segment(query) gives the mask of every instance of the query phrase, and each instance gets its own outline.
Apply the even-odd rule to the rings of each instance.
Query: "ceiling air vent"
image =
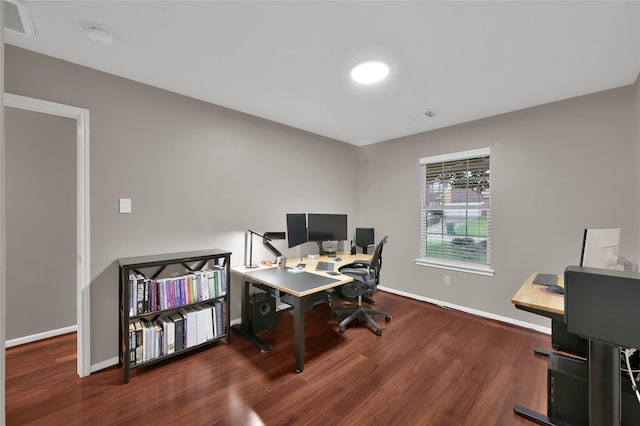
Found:
[[[4,8],[4,24],[5,32],[16,34],[30,38],[35,39],[35,33],[28,7],[22,0],[3,0]]]

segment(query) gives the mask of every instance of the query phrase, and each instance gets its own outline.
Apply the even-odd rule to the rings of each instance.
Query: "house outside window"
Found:
[[[421,228],[419,258],[415,262],[421,265],[492,275],[490,250],[491,246],[490,230],[491,225],[490,172],[490,148],[474,150],[421,158],[419,162],[421,170]]]

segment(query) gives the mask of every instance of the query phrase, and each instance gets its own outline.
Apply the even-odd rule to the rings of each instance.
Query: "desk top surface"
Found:
[[[371,255],[362,254],[352,255],[345,253],[339,253],[337,257],[342,261],[336,262],[335,257],[321,256],[315,259],[303,257],[301,262],[300,256],[286,260],[289,270],[282,270],[274,266],[267,266],[261,265],[257,268],[248,268],[244,266],[233,267],[232,271],[248,279],[291,294],[297,297],[301,297],[342,285],[352,281],[352,278],[342,274],[331,275],[324,271],[316,271],[315,268],[318,262],[330,262],[334,264],[334,272],[340,267],[356,260],[371,260]],[[303,271],[291,272],[291,268],[302,262],[306,265]]]
[[[550,293],[545,291],[545,286],[533,284],[533,281],[538,273],[532,273],[525,281],[512,299],[513,304],[557,314],[564,315],[564,296]],[[564,277],[559,275],[557,284],[564,287]]]

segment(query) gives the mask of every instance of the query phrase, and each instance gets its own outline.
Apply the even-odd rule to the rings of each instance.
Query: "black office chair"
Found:
[[[355,320],[360,323],[367,322],[373,327],[376,335],[380,336],[383,332],[370,315],[383,315],[386,322],[391,322],[391,317],[388,313],[366,308],[362,304],[363,297],[368,297],[377,291],[377,287],[382,263],[382,253],[383,247],[387,242],[387,235],[376,245],[371,261],[357,261],[347,265],[342,266],[339,270],[342,274],[353,277],[353,281],[342,286],[340,291],[344,297],[351,299],[357,298],[358,302],[357,306],[345,307],[331,310],[333,318],[337,318],[338,314],[343,313],[350,314],[338,324],[340,333],[344,332],[348,324]]]

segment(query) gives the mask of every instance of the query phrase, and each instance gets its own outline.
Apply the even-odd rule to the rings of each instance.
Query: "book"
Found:
[[[211,305],[212,305],[211,313],[212,315],[212,322],[214,339],[218,337],[220,333],[219,325],[217,319],[217,312],[219,308],[215,302],[214,300]]]
[[[175,343],[172,338],[172,334],[173,334],[170,330],[173,324],[168,317],[158,317],[157,322],[162,331],[162,341],[160,347],[160,355],[166,355],[170,353],[169,350],[170,343],[171,341],[171,346],[175,347]]]
[[[168,308],[172,308],[176,306],[175,303],[175,296],[173,291],[173,287],[172,280],[167,278],[166,283],[166,290],[168,294],[168,298],[167,302]]]
[[[193,308],[196,312],[197,327],[196,330],[196,345],[198,345],[206,342],[208,333],[207,330],[208,323],[207,320],[207,314],[210,318],[211,314],[205,307],[201,306],[197,306]]]
[[[197,274],[199,286],[202,299],[203,300],[207,300],[211,298],[209,290],[208,279],[208,278],[205,272],[201,271],[200,270]]]
[[[150,283],[150,293],[149,308],[148,312],[152,312],[158,310],[158,284],[157,280],[151,280]]]
[[[209,269],[205,269],[201,272],[203,272],[203,276],[206,283],[206,285],[208,289],[208,298],[211,299],[217,297],[214,279],[213,275],[215,274]]]
[[[150,360],[151,353],[150,351],[152,339],[150,329],[150,323],[145,317],[140,320],[142,328],[142,362],[146,362],[146,361]]]
[[[174,324],[174,351],[178,352],[184,349],[184,318],[180,312],[172,313],[169,318]]]
[[[134,273],[130,273],[129,278],[129,292],[128,296],[129,312],[129,316],[135,316],[137,313],[137,278]]]
[[[133,324],[135,324],[136,337],[135,356],[135,360],[136,364],[143,362],[143,331],[141,321],[137,321]]]
[[[224,320],[225,316],[224,307],[225,309],[225,304],[220,300],[214,301],[215,311],[214,309],[215,319],[214,317],[216,333],[215,336],[217,338],[222,336],[227,333],[225,324]]]
[[[184,309],[183,314],[185,317],[185,323],[184,332],[186,336],[185,341],[185,349],[196,345],[198,333],[197,332],[197,314],[193,307],[189,307]]]
[[[214,320],[214,306],[208,305],[203,308],[206,312],[205,322],[206,332],[206,339],[207,341],[215,339]]]
[[[130,360],[129,361],[130,365],[134,365],[136,362],[135,356],[136,340],[135,324],[133,323],[129,323],[129,356]]]
[[[138,276],[136,280],[136,315],[139,315],[145,312],[144,309],[145,285],[145,281],[142,277]]]

